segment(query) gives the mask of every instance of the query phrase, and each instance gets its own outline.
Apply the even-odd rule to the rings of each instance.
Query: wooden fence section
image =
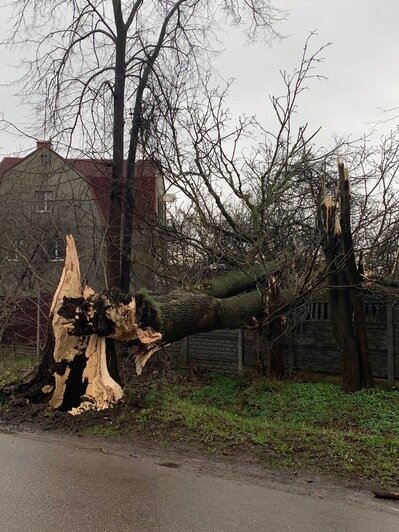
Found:
[[[191,336],[170,346],[168,350],[179,366],[193,366],[233,374],[240,373],[246,369],[255,367],[257,363],[258,343],[257,333],[253,331],[223,330]],[[328,301],[314,301],[309,304],[306,318],[284,340],[284,354],[286,367],[289,372],[298,371],[339,374],[341,370],[340,354],[333,335],[330,321]],[[371,363],[374,376],[386,379],[390,385],[395,379],[399,379],[399,312],[395,304],[378,300],[366,302],[367,326]]]

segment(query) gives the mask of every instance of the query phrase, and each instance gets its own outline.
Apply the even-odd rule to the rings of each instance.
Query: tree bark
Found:
[[[242,269],[224,274],[211,279],[205,284],[204,289],[205,293],[217,297],[223,298],[230,297],[243,292],[253,290],[259,285],[263,283],[270,276],[275,275],[281,266],[279,262],[275,261],[264,264],[253,265],[249,267],[245,265]]]
[[[268,374],[273,378],[284,379],[285,373],[282,344],[284,333],[283,318],[281,310],[281,293],[279,283],[279,277],[272,275],[263,285],[262,293],[264,298],[263,305],[263,319],[258,330],[258,360],[261,373],[265,375],[268,368]]]
[[[155,302],[159,307],[161,321],[160,328],[165,342],[169,343],[190,335],[202,332],[207,332],[218,329],[231,328],[240,328],[248,325],[252,317],[258,318],[262,315],[263,307],[262,297],[259,291],[255,290],[250,292],[223,299],[216,298],[199,292],[173,292],[167,296],[155,298]]]
[[[265,307],[268,309],[271,319],[267,326],[267,342],[269,354],[269,372],[272,377],[279,379],[284,379],[285,375],[284,363],[283,356],[282,341],[284,333],[283,318],[281,314],[278,310],[281,304],[279,283],[278,279],[273,277],[271,283],[269,283],[269,290],[267,291],[269,299],[268,305]]]
[[[341,352],[342,380],[343,388],[345,392],[350,393],[359,390],[361,386],[360,361],[357,342],[353,327],[352,318],[352,304],[346,275],[344,271],[339,271],[340,266],[337,267],[336,262],[333,260],[330,264],[330,272],[328,276],[329,290],[329,302],[332,328],[334,336]]]

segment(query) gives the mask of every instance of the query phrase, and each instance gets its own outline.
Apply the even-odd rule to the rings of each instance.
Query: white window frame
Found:
[[[21,239],[16,239],[14,242],[14,247],[10,250],[8,251],[7,256],[7,261],[10,262],[18,262],[19,258],[19,255],[22,250],[23,246],[23,240]]]
[[[48,212],[52,211],[51,210],[51,206],[53,201],[53,192],[48,190],[43,191],[39,190],[35,192],[35,211],[39,213]]]
[[[55,252],[50,254],[50,261],[53,262],[60,262],[64,261],[65,257],[65,251],[63,246],[59,241],[56,241],[52,242],[52,250],[50,250]]]

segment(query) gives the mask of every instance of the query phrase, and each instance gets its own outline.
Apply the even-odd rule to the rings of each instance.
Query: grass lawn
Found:
[[[169,427],[171,434],[179,433],[179,427],[187,437],[192,437],[205,443],[210,451],[223,450],[230,447],[243,448],[255,453],[267,467],[279,467],[332,472],[349,476],[372,479],[387,484],[399,484],[399,392],[378,390],[362,391],[350,395],[344,394],[338,386],[325,383],[279,382],[262,379],[237,379],[216,375],[205,382],[159,382],[147,391],[138,414],[140,421],[156,426]],[[128,393],[128,399],[132,404],[135,400],[135,390],[133,386]]]
[[[27,371],[31,368],[34,367],[38,360],[36,355],[33,354],[29,356],[10,353],[0,353],[0,388],[9,385],[16,381]]]

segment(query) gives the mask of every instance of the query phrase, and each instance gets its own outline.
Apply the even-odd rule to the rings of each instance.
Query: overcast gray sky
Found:
[[[226,53],[218,59],[218,67],[228,76],[237,78],[231,92],[231,107],[236,112],[256,113],[266,124],[272,120],[268,98],[270,94],[279,95],[284,91],[279,73],[281,69],[291,70],[298,65],[305,40],[311,31],[316,30],[318,35],[311,40],[311,49],[315,50],[322,45],[332,41],[331,46],[322,53],[325,59],[317,71],[328,78],[324,81],[313,80],[308,91],[299,100],[301,122],[307,122],[314,127],[322,126],[320,141],[324,143],[329,142],[334,135],[344,135],[350,133],[354,138],[370,130],[373,123],[387,119],[387,114],[380,110],[399,106],[399,2],[391,0],[275,0],[274,6],[290,11],[287,19],[280,27],[280,31],[288,37],[266,49],[262,44],[243,47],[243,40],[238,32],[231,32],[225,41]],[[396,126],[395,121],[379,127],[379,133]]]
[[[387,116],[380,110],[399,106],[399,2],[391,0],[274,0],[273,5],[289,11],[286,21],[277,29],[287,37],[281,41],[275,41],[269,48],[262,43],[246,46],[241,30],[230,30],[225,37],[225,52],[216,60],[216,65],[226,79],[232,77],[236,80],[230,92],[229,104],[234,113],[256,114],[265,126],[272,125],[272,116],[268,99],[270,94],[279,95],[284,91],[279,73],[280,69],[292,70],[298,64],[304,43],[310,31],[316,30],[319,35],[311,40],[314,49],[328,42],[334,43],[324,53],[325,60],[319,69],[319,73],[328,77],[325,81],[312,81],[310,88],[301,98],[299,120],[310,124],[314,128],[322,126],[319,143],[328,143],[335,134],[342,135],[351,133],[354,138],[370,130],[374,122],[384,120]],[[15,96],[13,87],[0,87],[0,110],[8,120],[22,124],[30,122],[31,110],[21,105]],[[18,62],[18,52],[2,52],[0,60],[1,81],[5,85],[15,77],[15,72],[11,66]],[[0,156],[16,152],[22,147],[26,149],[29,145],[0,132]],[[388,130],[397,125],[395,121],[379,126],[379,133]],[[3,35],[6,22],[3,17],[1,24]]]

